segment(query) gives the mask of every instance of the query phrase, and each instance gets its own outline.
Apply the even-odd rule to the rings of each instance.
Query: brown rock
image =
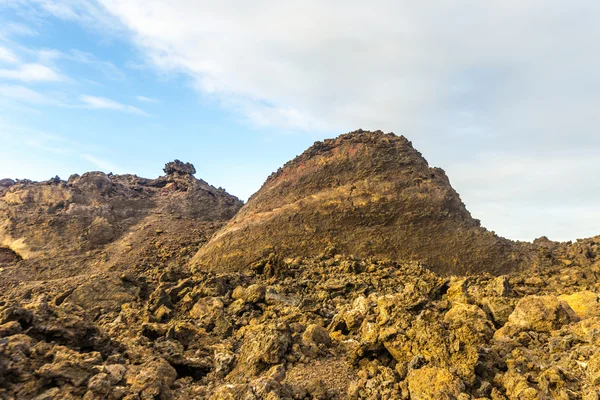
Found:
[[[253,304],[261,302],[265,300],[266,286],[258,284],[254,284],[247,287],[240,286],[236,287],[232,294],[233,299],[237,300],[240,299],[247,303]]]
[[[322,326],[314,324],[308,326],[304,332],[303,336],[303,341],[306,343],[313,344],[317,345],[322,344],[326,346],[330,345],[331,341],[329,334]]]
[[[583,319],[594,317],[600,317],[600,303],[598,294],[590,291],[581,291],[568,295],[562,295],[558,297],[559,300],[566,302],[575,313],[578,318]]]
[[[572,310],[567,303],[561,301],[555,296],[548,295],[546,296],[528,296],[521,299],[517,304],[514,310],[509,317],[506,325],[500,330],[496,332],[495,337],[501,337],[508,332],[507,329],[522,331],[526,331],[549,332],[573,321],[577,318]]]
[[[243,343],[239,351],[236,364],[230,375],[234,377],[241,376],[249,376],[256,375],[266,366],[279,364],[291,343],[290,333],[286,327],[277,325],[273,323],[262,325],[250,325],[244,328]]]
[[[165,398],[169,395],[171,386],[177,377],[177,372],[168,362],[163,359],[159,358],[155,360],[147,362],[141,365],[132,367],[127,371],[126,378],[127,383],[130,387],[131,392],[138,394],[142,398],[146,398],[150,399],[159,397]]]
[[[410,371],[407,377],[411,400],[454,400],[458,398],[461,393],[465,390],[465,385],[461,380],[445,369],[432,367],[424,367],[420,369]]]
[[[75,386],[80,386],[86,383],[89,378],[94,374],[94,367],[102,364],[102,359],[99,352],[83,353],[79,353],[63,346],[55,346],[52,351],[53,355],[53,361],[40,367],[36,372],[39,376],[51,379],[61,379],[69,382]]]
[[[271,176],[232,220],[199,250],[191,263],[204,270],[242,270],[267,254],[274,253],[281,257],[317,256],[333,246],[342,254],[354,254],[361,257],[375,256],[394,260],[415,259],[423,261],[434,270],[446,274],[461,274],[472,271],[508,272],[520,265],[522,249],[516,244],[485,230],[473,219],[452,187],[444,171],[438,168],[430,168],[426,161],[405,137],[380,132],[357,131],[315,144]]]
[[[97,307],[101,308],[107,311],[120,311],[121,305],[127,303],[135,301],[139,293],[140,289],[134,286],[124,284],[122,280],[114,278],[95,278],[90,281],[76,288],[63,302],[75,304],[87,310]]]

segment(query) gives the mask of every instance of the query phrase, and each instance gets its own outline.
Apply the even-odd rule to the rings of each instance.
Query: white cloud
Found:
[[[55,71],[51,68],[41,64],[33,63],[28,63],[26,64],[22,64],[13,69],[0,69],[0,79],[15,80],[25,82],[57,82],[67,79]]]
[[[579,237],[598,235],[600,230],[595,222],[600,218],[600,207],[598,207],[598,193],[600,193],[600,180],[589,179],[590,173],[597,169],[597,151],[566,152],[542,155],[509,155],[493,153],[481,154],[473,160],[448,164],[446,169],[452,184],[458,191],[473,215],[482,220],[483,224],[496,230],[499,234],[515,239],[530,239],[544,235],[556,240],[567,240],[574,239],[573,234]]]
[[[142,96],[136,96],[136,99],[141,102],[150,103],[160,103],[160,101],[159,99]]]
[[[64,105],[62,102],[43,93],[18,85],[14,85],[0,84],[0,98],[4,98],[7,99],[35,105],[52,105],[57,106]]]
[[[37,31],[26,25],[7,21],[0,19],[0,40],[7,40],[10,38],[17,36],[33,36],[37,35]],[[2,7],[2,3],[0,1],[0,7]]]
[[[10,50],[4,47],[0,47],[0,62],[7,63],[15,63],[19,61],[18,57]]]
[[[129,105],[123,104],[107,98],[85,95],[84,95],[79,98],[83,103],[84,108],[104,110],[112,110],[125,112],[142,116],[148,116],[148,114],[142,110],[136,107]]]
[[[89,162],[96,167],[101,169],[102,171],[109,172],[118,172],[122,169],[115,164],[111,162],[93,155],[88,154],[80,154],[81,158]]]

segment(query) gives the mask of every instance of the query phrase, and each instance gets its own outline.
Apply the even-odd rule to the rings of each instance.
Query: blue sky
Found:
[[[491,230],[514,239],[531,240],[544,234],[561,241],[600,234],[600,181],[593,176],[600,168],[600,112],[600,55],[594,49],[600,36],[600,5],[597,1],[527,0],[435,0],[427,6],[412,2],[377,0],[374,4],[351,0],[287,2],[225,0],[221,2],[182,0],[0,0],[0,176],[40,180],[93,170],[157,177],[165,163],[176,158],[195,163],[197,176],[244,199],[257,190],[268,175],[315,141],[359,128],[388,130],[408,137],[432,165],[444,168],[472,214]]]
[[[270,173],[320,137],[314,134],[262,127],[247,123],[243,117],[219,105],[219,100],[194,90],[192,78],[184,74],[159,72],[146,65],[143,54],[127,39],[115,33],[105,35],[97,29],[89,29],[76,21],[63,20],[30,4],[2,9],[0,24],[13,29],[3,29],[0,47],[0,89],[0,135],[2,142],[0,176],[44,180],[56,174],[65,179],[71,174],[94,170],[119,173],[135,173],[141,176],[154,177],[162,174],[163,164],[176,158],[194,163],[198,176],[216,186],[222,186],[244,199],[254,192]],[[30,6],[41,15],[32,19]],[[7,71],[21,71],[11,75]]]

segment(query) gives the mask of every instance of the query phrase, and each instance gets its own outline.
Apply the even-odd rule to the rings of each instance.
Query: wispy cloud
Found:
[[[136,96],[136,99],[141,102],[150,103],[160,103],[160,101],[159,99],[142,96]]]
[[[49,67],[41,64],[33,63],[29,63],[27,64],[23,64],[13,69],[0,69],[0,78],[3,79],[14,80],[31,83],[34,82],[57,82],[66,80],[66,78]]]
[[[106,172],[119,172],[121,171],[120,167],[113,163],[109,161],[99,157],[84,153],[85,154],[79,154],[81,158],[89,162],[95,166]]]
[[[143,116],[150,116],[146,112],[134,106],[129,105],[125,104],[103,97],[92,96],[86,95],[79,97],[83,104],[84,108],[92,109],[105,110],[109,110],[120,111],[132,114]]]
[[[85,95],[80,96],[78,101],[69,101],[64,99],[64,94],[60,93],[55,93],[51,95],[19,85],[0,84],[0,99],[7,99],[37,106],[53,106],[69,108],[83,108],[93,110],[104,110],[122,112],[145,117],[151,116],[141,109],[130,105],[124,104],[108,98],[95,96]]]
[[[31,27],[26,25],[7,21],[0,18],[0,40],[8,40],[15,36],[32,36],[37,35],[37,31]],[[0,1],[0,7],[2,7],[2,3]]]
[[[4,99],[14,100],[34,105],[41,105],[64,106],[66,105],[64,103],[41,92],[34,90],[28,88],[20,85],[0,84],[0,98],[6,98]]]
[[[33,149],[37,149],[41,150],[45,153],[50,153],[62,157],[66,156],[71,157],[77,157],[85,161],[91,165],[85,169],[88,170],[95,168],[107,172],[123,173],[123,169],[117,164],[109,160],[104,156],[107,152],[107,149],[100,145],[94,145],[79,142],[55,133],[28,128],[20,125],[16,126],[5,122],[0,115],[0,137],[5,141],[9,141],[17,137],[19,145],[23,144]]]
[[[0,47],[0,62],[9,63],[15,63],[19,61],[18,57],[10,50],[4,47]]]
[[[125,75],[123,71],[112,63],[100,59],[91,53],[73,49],[66,53],[62,53],[61,57],[67,60],[88,65],[103,74],[104,78],[111,80],[121,80],[125,79]]]

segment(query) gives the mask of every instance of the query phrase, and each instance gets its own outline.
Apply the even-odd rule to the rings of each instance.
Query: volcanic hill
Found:
[[[543,237],[531,243],[511,242],[485,230],[471,217],[442,170],[430,167],[405,138],[379,132],[358,131],[316,144],[271,176],[245,206],[235,197],[194,177],[194,166],[177,161],[165,165],[165,175],[155,179],[92,172],[43,182],[0,180],[0,399],[71,400],[339,400],[350,399],[453,400],[600,399],[600,236],[561,244]]]
[[[239,199],[194,177],[194,166],[177,160],[165,166],[165,175],[156,179],[146,179],[131,175],[117,175],[95,172],[73,175],[66,181],[57,177],[44,182],[0,180],[0,260],[11,257],[25,260],[17,271],[7,267],[0,279],[7,279],[14,274],[15,281],[45,278],[63,278],[76,275],[97,266],[101,269],[117,265],[127,268],[141,261],[143,252],[151,251],[155,240],[176,242],[177,253],[184,249],[193,253],[206,238],[239,210],[243,204]]]
[[[500,237],[481,227],[479,222],[470,215],[442,169],[430,167],[427,162],[405,137],[379,131],[371,132],[359,130],[315,144],[269,177],[258,192],[253,195],[239,213],[204,246],[191,262],[210,270],[242,270],[270,253],[283,257],[316,256],[331,248],[343,254],[400,261],[415,260],[423,262],[434,271],[445,274],[461,274],[486,271],[494,273],[504,273],[522,266],[526,260],[525,252],[521,245]]]

